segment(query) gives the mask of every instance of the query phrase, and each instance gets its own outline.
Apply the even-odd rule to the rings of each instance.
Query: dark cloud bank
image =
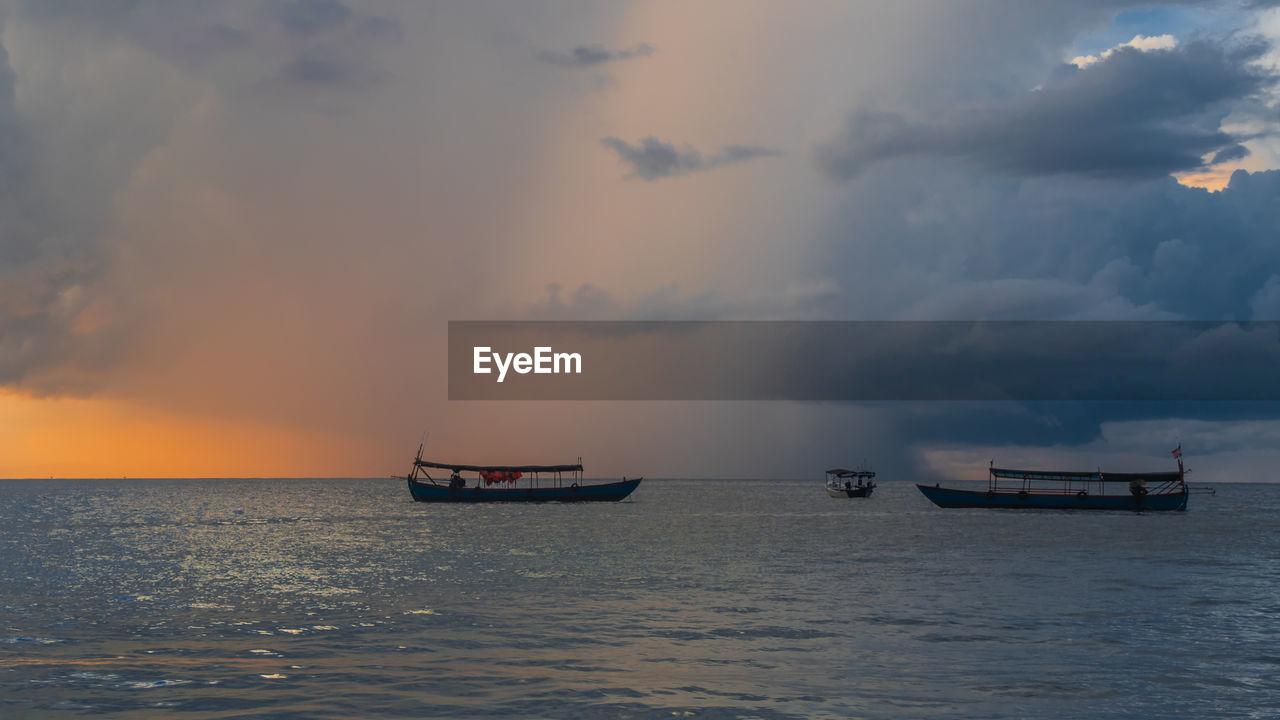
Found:
[[[42,169],[43,157],[36,135],[19,111],[15,90],[17,79],[4,46],[0,46],[0,387],[18,383],[31,372],[52,365],[86,361],[91,355],[84,346],[93,340],[71,332],[76,316],[87,302],[85,287],[102,269],[107,253],[100,240],[57,213],[57,204],[47,187]]]
[[[122,40],[190,71],[201,71],[232,56],[254,55],[268,84],[309,88],[345,88],[372,84],[383,75],[377,57],[380,48],[401,39],[403,31],[399,20],[393,15],[365,11],[367,6],[334,0],[262,0],[241,5],[229,3],[176,3],[165,0],[81,0],[55,3],[27,0],[21,6],[23,14],[45,26],[75,26],[101,39]]]
[[[942,112],[865,110],[853,116],[845,134],[816,148],[819,169],[848,188],[847,204],[830,220],[823,272],[842,279],[844,308],[858,307],[872,316],[942,319],[1121,319],[1280,320],[1280,171],[1234,172],[1226,189],[1215,193],[1180,185],[1169,175],[1247,156],[1243,143],[1255,138],[1222,129],[1227,114],[1255,120],[1258,127],[1276,128],[1276,112],[1265,101],[1278,79],[1257,62],[1268,47],[1255,42],[1197,40],[1163,52],[1121,49],[1088,67],[1061,66],[1038,89],[959,104]],[[1260,383],[1258,397],[1274,396],[1268,379],[1279,344],[1271,334],[1260,338],[1261,372],[1232,396],[1206,400],[1227,378],[1215,369],[1228,366],[1234,351],[1228,344],[1204,348],[1184,398],[1138,400],[1120,393],[1107,402],[935,403],[885,405],[885,411],[913,443],[1072,445],[1099,439],[1103,423],[1177,417],[1227,421],[1277,418],[1277,403],[1248,400],[1250,382]],[[1122,381],[1102,367],[1101,381]]]
[[[987,169],[1023,175],[1073,174],[1112,178],[1154,178],[1204,167],[1203,156],[1214,154],[1213,163],[1244,157],[1243,138],[1226,132],[1218,126],[1230,111],[1259,109],[1259,95],[1276,80],[1253,64],[1267,48],[1256,42],[1227,48],[1200,40],[1173,49],[1144,52],[1122,47],[1103,60],[1084,68],[1064,64],[1042,87],[1010,100],[998,100],[961,107],[939,118],[921,119],[894,112],[862,111],[853,118],[845,135],[818,149],[819,166],[833,178],[848,179],[878,162],[911,156],[962,157]]]

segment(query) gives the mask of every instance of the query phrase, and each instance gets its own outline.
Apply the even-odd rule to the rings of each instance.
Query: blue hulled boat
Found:
[[[583,481],[581,463],[562,465],[487,466],[441,463],[422,460],[420,447],[409,475],[404,476],[414,500],[422,502],[553,502],[622,501],[637,488],[643,478],[602,483],[587,483]],[[449,479],[437,480],[429,476],[428,469],[447,470],[450,474]],[[462,473],[476,472],[474,486]]]
[[[1080,510],[1185,511],[1189,494],[1179,447],[1172,453],[1178,462],[1178,472],[1138,473],[1066,472],[1019,470],[989,467],[988,490],[967,490],[916,485],[928,499],[942,508],[982,508]]]

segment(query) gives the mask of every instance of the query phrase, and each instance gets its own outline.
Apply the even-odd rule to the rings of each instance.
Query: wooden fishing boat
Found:
[[[926,497],[940,507],[959,508],[1162,511],[1181,511],[1186,509],[1189,493],[1179,447],[1172,453],[1178,462],[1178,472],[1129,473],[1040,471],[997,468],[990,464],[987,490],[968,490],[916,485]]]
[[[877,484],[873,481],[877,474],[873,471],[860,469],[856,470],[848,470],[841,468],[837,468],[826,471],[826,490],[829,497],[837,498],[870,497]]]
[[[582,479],[582,463],[560,465],[487,466],[431,462],[421,458],[421,446],[409,474],[404,477],[414,500],[422,502],[553,502],[620,501],[632,493],[644,478],[601,483],[587,483]],[[429,476],[428,469],[446,470],[451,474],[447,479],[436,479]],[[462,473],[476,473],[474,485]]]

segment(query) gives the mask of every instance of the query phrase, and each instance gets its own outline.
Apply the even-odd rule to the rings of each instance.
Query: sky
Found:
[[[445,366],[447,321],[487,319],[1280,320],[1279,11],[1268,2],[967,1],[943,2],[357,2],[353,0],[235,0],[194,4],[156,0],[3,0],[0,15],[0,477],[382,476],[403,471],[425,432],[430,456],[450,462],[556,463],[582,456],[590,476],[803,477],[866,458],[887,477],[978,477],[988,461],[1129,469],[1165,464],[1178,441],[1202,479],[1266,480],[1280,461],[1280,415],[1268,404],[924,404],[448,402]]]

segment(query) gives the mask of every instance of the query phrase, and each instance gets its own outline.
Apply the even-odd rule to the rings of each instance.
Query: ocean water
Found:
[[[936,509],[908,483],[884,482],[870,500],[828,499],[819,481],[646,481],[629,502],[612,504],[504,506],[414,504],[402,483],[391,480],[0,481],[0,717],[356,718],[493,717],[604,718],[1265,718],[1280,712],[1280,485],[1217,484],[1217,496],[1193,495],[1188,513],[1106,514]]]

